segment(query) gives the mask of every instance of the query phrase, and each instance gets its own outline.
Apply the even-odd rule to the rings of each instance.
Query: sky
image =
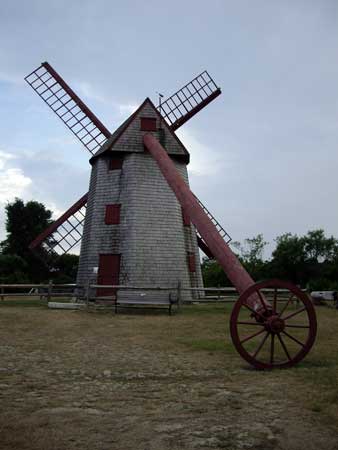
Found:
[[[158,91],[168,97],[206,68],[222,90],[220,96],[180,128],[177,133],[191,154],[191,162],[188,168],[191,188],[237,242],[261,233],[268,242],[267,258],[274,246],[274,238],[286,232],[305,234],[308,230],[323,228],[327,234],[338,238],[338,100],[338,0],[208,0],[155,1],[73,0],[0,0],[0,241],[5,237],[5,205],[16,197],[40,201],[53,211],[55,219],[87,191],[90,173],[89,154],[64,125],[24,81],[23,77],[47,60],[112,132],[148,95],[157,105]]]

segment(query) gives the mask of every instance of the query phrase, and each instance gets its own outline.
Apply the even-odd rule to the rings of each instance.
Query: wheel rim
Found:
[[[230,320],[230,328],[232,340],[236,349],[245,360],[255,367],[261,369],[284,368],[293,366],[304,358],[310,350],[314,343],[317,329],[316,314],[312,303],[307,295],[291,283],[279,280],[269,280],[254,284],[241,294],[233,309]],[[254,296],[260,299],[265,298],[269,303],[268,307],[262,302],[259,309],[254,309],[246,302]]]

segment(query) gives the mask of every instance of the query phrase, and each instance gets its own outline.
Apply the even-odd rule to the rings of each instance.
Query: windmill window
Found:
[[[156,118],[154,118],[144,117],[140,119],[141,123],[140,129],[142,130],[140,131],[155,131],[157,130],[156,125]]]
[[[119,224],[120,222],[120,213],[121,205],[119,204],[108,204],[110,205],[106,205],[105,214],[105,224]]]
[[[187,256],[188,258],[188,263],[189,271],[191,272],[195,272],[196,270],[195,257],[194,253],[190,252],[189,251]]]
[[[184,226],[190,226],[190,218],[188,214],[187,214],[183,208],[181,208],[183,223]]]
[[[117,170],[122,169],[123,161],[123,159],[121,158],[110,158],[109,161],[109,170]]]

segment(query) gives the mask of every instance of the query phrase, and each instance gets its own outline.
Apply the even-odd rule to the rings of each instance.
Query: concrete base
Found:
[[[48,302],[48,307],[52,309],[65,309],[76,310],[81,308],[85,305],[82,303],[70,303],[52,302]]]

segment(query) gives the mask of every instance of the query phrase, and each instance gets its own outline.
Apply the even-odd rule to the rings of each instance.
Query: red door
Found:
[[[97,281],[99,285],[118,285],[119,281],[120,263],[120,254],[99,254],[99,260],[98,277]],[[117,289],[109,288],[102,288],[97,290],[97,296],[110,296],[115,295]]]

